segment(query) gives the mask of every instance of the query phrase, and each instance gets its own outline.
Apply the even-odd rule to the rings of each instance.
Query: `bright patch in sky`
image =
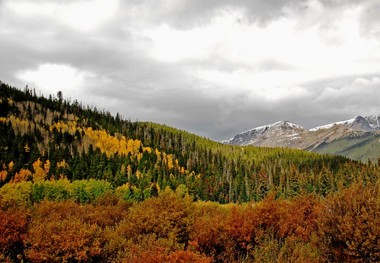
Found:
[[[67,65],[43,64],[35,70],[29,70],[19,73],[18,76],[20,79],[24,80],[28,83],[35,85],[47,94],[55,94],[59,91],[63,91],[65,95],[80,88],[83,86],[85,77],[94,75],[86,72],[81,72],[74,68]]]
[[[82,30],[91,30],[96,28],[100,25],[105,22],[113,16],[117,10],[118,4],[117,0],[103,0],[85,1],[75,1],[69,4],[64,6],[58,11],[58,15],[64,23],[66,23],[74,28],[78,28]]]
[[[87,31],[94,30],[111,18],[117,10],[118,4],[118,0],[93,0],[89,1],[85,0],[79,0],[65,3],[65,1],[61,2],[48,1],[40,3],[34,3],[31,1],[8,1],[8,8],[20,15],[27,17],[34,17],[41,16],[60,21],[62,23],[78,30]]]

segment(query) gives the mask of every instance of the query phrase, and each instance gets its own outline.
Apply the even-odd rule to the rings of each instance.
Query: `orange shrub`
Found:
[[[130,239],[135,239],[145,235],[152,234],[156,235],[159,238],[169,238],[176,242],[183,244],[187,244],[188,240],[188,226],[191,225],[192,217],[191,219],[192,203],[190,197],[186,196],[183,198],[167,188],[165,191],[161,192],[159,196],[154,198],[151,198],[130,208],[127,217],[121,222],[117,231],[122,235]]]
[[[23,257],[23,242],[28,228],[29,220],[29,211],[24,209],[19,209],[17,210],[10,210],[6,211],[0,210],[0,254],[3,257],[9,257],[14,261],[18,258]]]
[[[210,263],[212,262],[212,258],[204,256],[194,252],[181,250],[180,250],[172,252],[168,255],[165,261],[165,262],[170,263]]]
[[[367,186],[354,185],[347,189],[339,192],[327,199],[325,212],[320,218],[320,233],[325,242],[320,244],[324,244],[324,251],[334,260],[341,262],[380,262],[380,193],[379,184]]]
[[[195,204],[194,219],[193,225],[190,228],[190,237],[189,248],[212,257],[216,259],[225,257],[225,256],[230,238],[228,236],[226,229],[226,222],[229,209],[216,203],[208,202],[200,202]]]
[[[283,238],[291,237],[295,237],[303,241],[307,242],[310,240],[312,233],[316,234],[318,229],[317,222],[322,213],[322,202],[316,197],[312,195],[301,195],[288,202],[282,202],[282,206],[279,206],[280,214],[279,220],[277,224],[277,229],[278,237]]]
[[[101,236],[100,227],[95,224],[89,224],[84,221],[83,214],[83,209],[78,205],[72,202],[64,202],[60,203],[48,202],[44,202],[35,208],[33,216],[25,242],[27,249],[25,253],[28,259],[34,262],[67,262],[72,261],[81,262],[95,260],[101,256],[102,241]]]
[[[167,255],[169,252],[170,241],[166,239],[157,239],[157,235],[152,234],[142,236],[138,237],[134,242],[130,240],[121,240],[123,245],[118,251],[113,251],[113,256],[116,257],[112,259],[112,262],[116,262],[143,263],[158,263],[165,262]]]

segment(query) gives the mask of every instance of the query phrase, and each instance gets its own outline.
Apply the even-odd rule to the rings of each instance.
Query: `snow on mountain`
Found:
[[[367,121],[373,130],[380,130],[380,115],[369,115],[371,116],[364,117]]]
[[[378,125],[379,120],[378,118],[376,119],[377,116],[361,117],[363,116],[357,116],[353,118],[348,120],[340,121],[325,125],[313,128],[308,131],[317,131],[327,129],[329,129],[337,125],[340,125],[345,126],[357,131],[372,131],[376,125]],[[368,118],[371,120],[372,126],[367,119]]]
[[[369,155],[367,144],[372,146],[375,140],[376,148],[377,144],[380,140],[380,115],[374,115],[365,117],[357,116],[348,120],[340,121],[307,130],[300,126],[287,121],[280,121],[272,124],[260,126],[241,133],[230,139],[222,142],[226,144],[245,146],[250,145],[268,147],[282,147],[302,149],[310,151],[337,154],[342,154],[351,158],[358,159],[363,159],[373,155]]]
[[[356,117],[348,120],[336,122],[325,125],[319,126],[308,130],[311,131],[316,131],[324,129],[329,129],[335,125],[348,125],[354,121]]]
[[[292,123],[288,121],[279,121],[274,123],[262,126],[257,127],[241,133],[230,139],[222,142],[226,144],[243,145],[253,145],[257,144],[258,140],[269,139],[273,138],[273,142],[280,137],[286,137],[288,141],[292,137],[297,138],[298,132],[306,130],[304,128],[296,124]]]

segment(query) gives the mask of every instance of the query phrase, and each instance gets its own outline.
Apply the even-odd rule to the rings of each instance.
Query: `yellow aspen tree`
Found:
[[[143,150],[144,152],[148,152],[149,154],[152,153],[152,149],[149,147],[144,147]]]
[[[155,149],[155,153],[157,158],[157,163],[160,163],[161,161],[161,152],[157,149]]]
[[[169,170],[173,169],[174,167],[173,160],[173,156],[170,154],[169,154],[165,157],[167,157],[167,166]]]
[[[141,146],[141,141],[139,140],[135,140],[133,144],[133,150],[134,154],[137,154],[138,153]]]
[[[127,149],[127,142],[125,137],[123,135],[119,143],[119,154],[123,155],[127,155],[128,154]]]
[[[138,153],[137,156],[137,160],[140,161],[143,155],[142,153]]]
[[[60,162],[57,162],[56,166],[58,167],[56,168],[68,168],[69,166],[64,159]]]
[[[14,163],[12,160],[8,165],[8,171],[11,172],[12,172],[14,167]]]
[[[132,141],[131,139],[127,141],[127,151],[129,154],[129,152],[133,153],[133,139]]]
[[[44,180],[46,175],[45,170],[43,168],[43,163],[39,158],[32,164],[34,172],[32,176],[33,176],[33,180],[36,181]]]
[[[142,173],[138,170],[136,172],[136,176],[139,180],[142,176]]]

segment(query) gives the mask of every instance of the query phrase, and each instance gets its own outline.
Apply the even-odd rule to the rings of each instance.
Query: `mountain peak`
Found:
[[[279,121],[274,123],[257,127],[238,134],[234,137],[230,139],[222,142],[227,144],[248,145],[253,145],[257,144],[257,140],[261,140],[265,135],[276,134],[280,134],[287,137],[296,136],[298,135],[298,132],[302,132],[306,130],[302,126],[292,123],[288,121]],[[266,137],[271,137],[270,135]]]
[[[359,115],[356,116],[348,120],[340,121],[321,126],[316,127],[309,130],[310,131],[317,131],[331,128],[334,126],[339,125],[344,126],[356,131],[370,131],[374,130],[375,125],[375,121],[378,125],[379,120],[377,118],[377,123],[374,118],[370,119],[373,121],[373,125],[371,126],[368,120],[366,119],[370,117],[363,117]]]
[[[292,123],[289,121],[279,121],[277,122],[272,124],[272,127],[281,127],[279,126],[286,127],[290,127],[296,129],[303,129],[301,130],[305,129],[301,126],[297,124]]]
[[[239,134],[229,140],[222,143],[242,146],[249,145],[271,147],[282,147],[302,149],[315,152],[341,154],[354,159],[366,160],[370,158],[374,160],[378,158],[379,154],[379,150],[380,126],[380,115],[362,116],[358,115],[350,119],[332,123],[307,130],[300,126],[287,121],[280,121],[270,124],[254,128]]]
[[[380,115],[372,115],[365,117],[366,120],[373,130],[380,130]]]

